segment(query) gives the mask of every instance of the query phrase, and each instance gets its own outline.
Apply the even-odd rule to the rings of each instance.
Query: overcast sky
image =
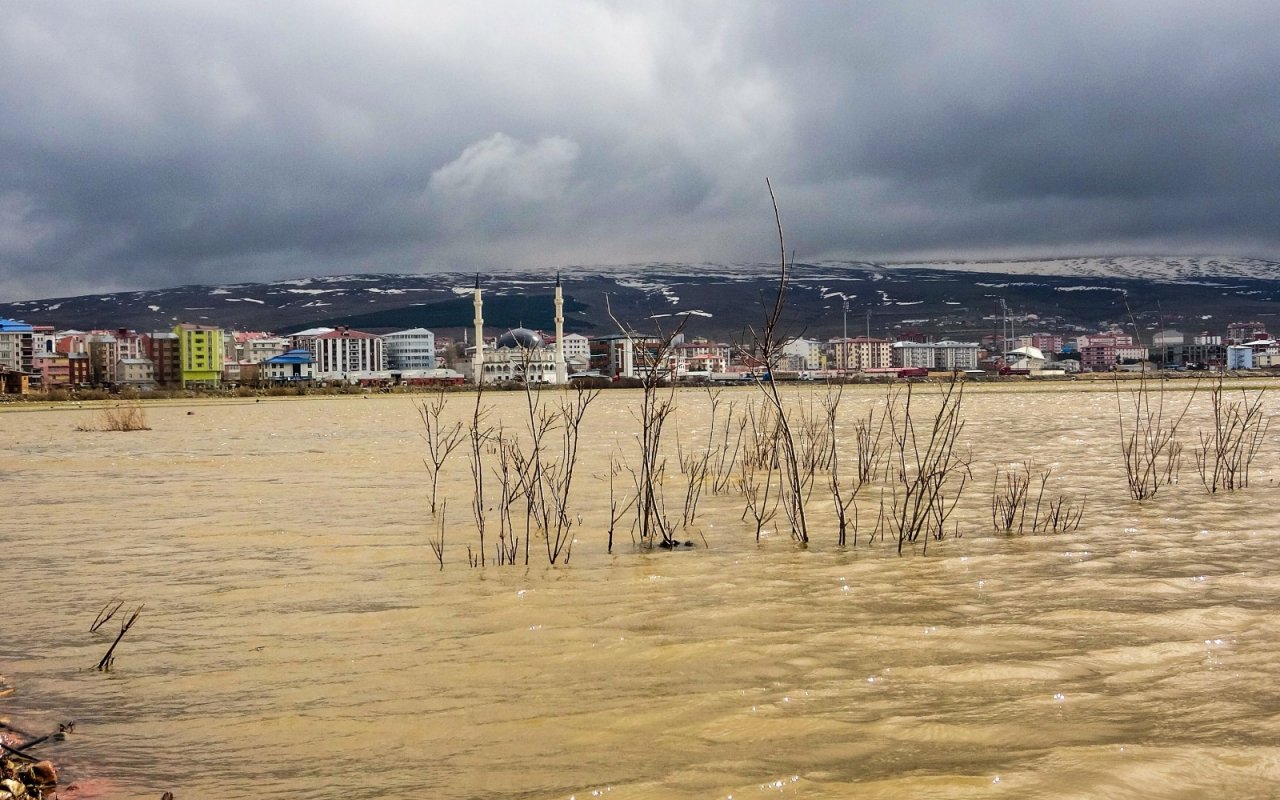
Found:
[[[350,2],[0,0],[0,299],[11,300],[99,291],[357,272],[410,272],[670,261],[755,262],[777,259],[765,177],[772,179],[797,258],[897,259],[1033,255],[1172,254],[1280,256],[1280,2],[1131,2],[746,2]]]

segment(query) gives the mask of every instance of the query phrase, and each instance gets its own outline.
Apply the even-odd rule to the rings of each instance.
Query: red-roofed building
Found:
[[[376,335],[352,330],[346,327],[340,327],[332,331],[316,336],[314,340],[315,377],[320,380],[344,380],[354,382],[370,377],[372,373],[381,373],[387,370],[382,338]]]

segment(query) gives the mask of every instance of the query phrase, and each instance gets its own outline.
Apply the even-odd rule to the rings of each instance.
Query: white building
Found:
[[[273,357],[262,363],[261,374],[262,379],[271,383],[285,383],[311,381],[315,376],[314,365],[311,353],[308,349],[295,349]]]
[[[1254,352],[1253,348],[1247,345],[1229,345],[1226,349],[1226,362],[1225,367],[1229,370],[1248,370],[1254,368]]]
[[[824,347],[821,341],[802,338],[794,338],[783,344],[782,351],[785,356],[791,356],[797,358],[803,364],[802,369],[809,370],[820,370],[824,368]]]
[[[483,383],[505,382],[525,382],[533,384],[556,384],[558,375],[555,348],[547,346],[541,334],[522,327],[510,330],[498,338],[493,347],[485,351],[480,368],[481,379]]]
[[[1006,356],[1006,360],[1010,369],[1037,371],[1043,369],[1047,361],[1042,351],[1035,347],[1027,346],[1010,351]]]
[[[436,366],[435,334],[421,327],[383,335],[388,369],[398,371],[415,370],[434,370]]]
[[[975,343],[966,343],[950,340],[944,340],[938,342],[926,343],[902,341],[893,344],[893,366],[904,368],[920,368],[939,371],[972,370],[978,368],[979,356],[979,345]]]
[[[333,332],[334,328],[324,327],[318,327],[300,331],[289,336],[289,349],[307,349],[312,355],[313,359],[317,358],[316,340],[320,336]]]
[[[511,381],[531,383],[566,384],[568,379],[565,344],[562,288],[558,274],[555,285],[554,301],[555,345],[549,348],[542,336],[536,332],[522,327],[510,330],[498,338],[492,351],[486,349],[484,335],[483,304],[482,290],[477,277],[473,295],[475,344],[472,360],[472,379],[476,384]]]
[[[589,362],[590,356],[589,338],[584,335],[576,333],[571,333],[564,336],[564,351],[566,359],[576,362]]]
[[[314,339],[315,378],[322,380],[343,380],[353,382],[385,372],[386,368],[382,339],[375,335],[340,327],[330,332],[318,335]]]

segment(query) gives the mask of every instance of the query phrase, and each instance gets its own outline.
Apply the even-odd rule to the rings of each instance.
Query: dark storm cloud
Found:
[[[0,293],[12,298],[106,289],[359,271],[407,271],[664,260],[767,260],[773,249],[764,175],[773,176],[792,243],[801,257],[889,258],[1134,251],[1275,254],[1280,168],[1279,52],[1270,39],[1280,20],[1275,4],[1109,3],[551,3],[471,4],[210,2],[10,3],[0,33]]]

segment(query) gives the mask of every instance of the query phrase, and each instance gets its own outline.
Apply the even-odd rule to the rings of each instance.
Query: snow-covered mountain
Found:
[[[1280,312],[1280,263],[1258,259],[1202,257],[1112,257],[911,263],[815,262],[795,264],[788,289],[788,305],[794,328],[816,336],[864,333],[890,335],[903,328],[918,328],[929,334],[972,337],[989,331],[997,309],[1004,307],[1039,329],[1092,329],[1109,321],[1212,330],[1236,318],[1265,319]],[[436,273],[419,275],[371,274],[301,278],[271,282],[182,287],[0,304],[0,315],[57,327],[165,329],[180,321],[285,333],[318,324],[345,324],[377,331],[420,325],[449,332],[470,325],[473,274]],[[605,307],[606,294],[615,316],[638,329],[684,314],[690,333],[729,338],[760,319],[761,300],[776,291],[778,265],[652,263],[615,266],[565,266],[561,271],[568,303],[570,329],[603,332],[614,328]],[[486,292],[485,320],[494,329],[524,325],[549,328],[554,271],[500,271],[480,276]]]
[[[943,261],[885,264],[887,268],[936,269],[993,274],[1026,275],[1047,275],[1084,278],[1124,278],[1136,280],[1189,282],[1207,278],[1231,278],[1280,280],[1280,262],[1251,258],[1199,257],[1128,257],[993,260],[989,261]]]

